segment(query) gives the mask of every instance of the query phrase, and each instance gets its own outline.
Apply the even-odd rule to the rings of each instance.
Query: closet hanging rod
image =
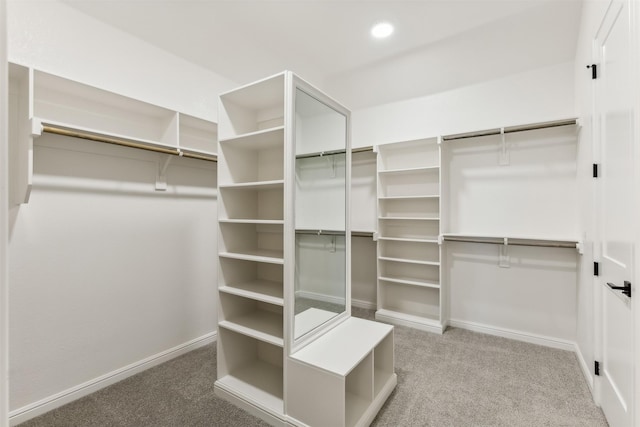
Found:
[[[304,229],[299,229],[295,230],[296,235],[300,234],[311,235],[328,235],[343,236],[345,235],[345,231],[335,230],[324,230]]]
[[[480,237],[472,238],[474,237],[450,236],[444,235],[443,238],[445,241],[464,242],[474,243],[493,244],[504,245],[506,240],[507,246],[527,246],[542,247],[565,248],[569,248],[576,249],[578,242],[546,240],[541,240],[518,238]]]
[[[342,154],[346,153],[346,150],[332,150],[330,151],[318,152],[296,155],[296,159],[317,157],[333,155],[338,154]],[[352,148],[351,153],[369,152],[373,152],[373,146],[367,146],[369,147],[364,147]]]
[[[158,147],[137,142],[129,141],[125,139],[106,136],[59,127],[42,123],[42,131],[48,133],[64,136],[105,143],[155,152],[203,160],[208,161],[217,162],[217,158],[213,156],[209,156],[202,154],[194,153],[187,151],[162,147]]]
[[[567,119],[554,121],[542,122],[530,124],[499,128],[476,131],[466,133],[447,135],[442,137],[442,141],[448,141],[472,138],[484,136],[499,135],[503,132],[506,134],[534,130],[558,127],[576,125],[578,120],[574,118],[572,119]]]
[[[318,152],[301,154],[300,155],[296,155],[296,159],[319,157],[327,156],[341,154],[345,154],[347,150],[341,149],[343,150],[335,150]]]

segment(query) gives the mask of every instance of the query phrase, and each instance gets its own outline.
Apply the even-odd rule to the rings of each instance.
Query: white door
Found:
[[[634,200],[633,175],[635,164],[633,157],[634,100],[632,96],[631,30],[630,23],[629,1],[612,0],[595,38],[595,44],[598,67],[597,71],[595,108],[599,125],[599,142],[601,157],[601,166],[597,186],[599,190],[598,203],[600,210],[598,218],[601,249],[599,285],[596,300],[600,300],[601,308],[600,391],[600,403],[609,423],[613,427],[632,426],[634,375],[634,322],[631,300],[636,295],[626,295],[626,291],[620,288],[633,281],[634,232]]]

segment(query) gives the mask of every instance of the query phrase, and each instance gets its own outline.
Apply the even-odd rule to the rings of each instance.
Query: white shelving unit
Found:
[[[284,172],[285,152],[284,117],[285,113],[285,72],[270,78],[238,89],[220,96],[219,111],[220,125],[218,181],[219,189],[218,209],[219,229],[218,239],[219,265],[218,377],[215,389],[231,400],[251,400],[253,407],[284,423],[284,394],[283,377],[285,324],[283,309],[286,298],[284,290],[284,227],[291,226],[284,216],[285,190]]]
[[[38,70],[15,64],[10,64],[10,79],[12,112],[15,116],[10,119],[10,127],[12,146],[12,201],[17,204],[28,202],[30,192],[33,166],[33,139],[45,133],[50,133],[159,152],[165,154],[215,161],[217,145],[217,123],[202,119]],[[159,161],[159,180],[165,184],[157,183],[156,188],[160,190],[167,188],[164,176],[166,161]]]
[[[377,162],[378,222],[377,243],[378,301],[375,319],[395,324],[411,326],[419,329],[442,333],[446,327],[443,281],[441,275],[441,250],[439,237],[441,233],[441,193],[440,147],[437,138],[431,138],[386,144],[377,146],[378,158]]]
[[[397,379],[393,369],[393,327],[350,317],[349,211],[350,159],[348,110],[328,98],[290,72],[284,72],[221,95],[219,104],[218,195],[218,376],[215,386],[216,393],[273,425],[332,425],[353,426],[368,425],[396,385]],[[323,399],[300,400],[301,390],[319,392]],[[325,402],[337,402],[326,411]],[[341,423],[333,423],[337,411]]]

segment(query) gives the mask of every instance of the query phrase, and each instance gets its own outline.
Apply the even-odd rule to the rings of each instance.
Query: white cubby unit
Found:
[[[12,114],[10,122],[12,153],[12,201],[16,204],[27,203],[29,198],[33,165],[33,139],[48,133],[158,152],[164,155],[174,155],[212,161],[216,161],[217,137],[217,126],[215,122],[196,117],[32,68],[10,63],[11,110]],[[168,163],[165,158],[159,161],[159,173],[156,189],[161,190],[167,189],[164,177]]]
[[[377,246],[378,297],[376,319],[382,321],[416,328],[433,332],[442,333],[446,327],[446,307],[441,265],[441,193],[440,143],[437,138],[422,139],[377,145],[377,174],[378,224],[376,236]]]
[[[290,415],[307,426],[353,427],[369,425],[395,386],[397,380],[394,372],[393,335],[391,326],[351,317],[339,327],[329,332],[293,355],[288,362],[287,384],[290,397],[288,403]]]
[[[339,425],[345,426],[368,425],[396,385],[393,363],[393,327],[350,317],[349,271],[350,240],[348,196],[350,162],[348,132],[349,111],[288,71],[219,95],[218,177],[218,377],[215,383],[216,393],[271,424],[280,426]],[[299,386],[318,394],[315,402],[339,402],[328,412],[322,404],[301,408]],[[337,267],[325,269],[328,275],[317,269],[314,258]],[[330,140],[321,133],[332,125]],[[333,424],[338,410],[340,423]],[[335,145],[327,153],[327,142]],[[331,312],[333,306],[343,307]],[[339,149],[340,137],[344,146]]]

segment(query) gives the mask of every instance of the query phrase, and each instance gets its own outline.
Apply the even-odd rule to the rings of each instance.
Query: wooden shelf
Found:
[[[282,146],[284,143],[284,126],[278,126],[270,128],[264,129],[219,140],[222,145],[232,145],[239,148],[257,150]]]
[[[228,189],[239,190],[258,190],[275,189],[279,189],[284,187],[284,180],[270,180],[268,181],[262,181],[250,182],[231,184],[227,184],[219,185],[219,188],[224,190]]]
[[[392,220],[411,221],[439,221],[440,219],[441,218],[437,218],[415,217],[409,217],[396,216],[392,217],[380,217],[377,219],[382,220]]]
[[[437,315],[427,314],[421,314],[402,312],[383,308],[377,310],[375,316],[377,320],[386,321],[390,323],[397,323],[394,321],[401,321],[418,325],[430,326],[440,328],[442,327]]]
[[[379,170],[378,173],[383,176],[393,174],[393,175],[398,174],[407,174],[427,172],[438,172],[440,168],[439,166],[429,166],[425,167],[405,168],[395,169]]]
[[[246,250],[242,252],[225,252],[219,253],[220,257],[244,260],[253,261],[276,264],[284,264],[283,253],[279,251],[254,249],[255,250]]]
[[[498,244],[505,244],[515,246],[539,246],[546,247],[577,248],[581,242],[577,239],[573,238],[555,238],[535,236],[503,236],[476,234],[450,233],[444,233],[442,236],[444,241],[477,243]]]
[[[437,236],[431,239],[410,238],[406,238],[384,237],[378,237],[377,240],[384,241],[410,242],[415,243],[439,243]]]
[[[236,369],[231,373],[217,380],[215,385],[225,389],[237,395],[244,396],[251,396],[252,402],[268,411],[281,414],[284,412],[283,397],[283,371],[282,367],[273,365],[261,360],[255,360],[250,363]]]
[[[412,286],[423,287],[438,289],[440,288],[440,283],[436,282],[432,282],[424,280],[416,280],[415,278],[403,277],[396,277],[380,276],[378,279],[381,281],[395,283]]]
[[[279,347],[283,347],[283,321],[282,314],[280,314],[264,310],[257,310],[252,312],[230,318],[219,322],[219,326],[268,343]]]
[[[428,199],[438,199],[441,197],[438,195],[409,195],[407,196],[381,196],[377,198],[380,200],[407,200]]]
[[[260,224],[279,225],[283,225],[285,221],[281,220],[275,220],[253,219],[219,219],[220,223],[243,224]]]
[[[402,258],[395,258],[391,257],[379,256],[378,259],[384,261],[415,264],[426,265],[439,266],[441,262],[429,261],[425,261],[412,259]]]
[[[249,282],[237,283],[220,287],[218,291],[239,296],[280,306],[284,306],[283,293],[283,284],[279,282],[264,280],[256,280]]]

